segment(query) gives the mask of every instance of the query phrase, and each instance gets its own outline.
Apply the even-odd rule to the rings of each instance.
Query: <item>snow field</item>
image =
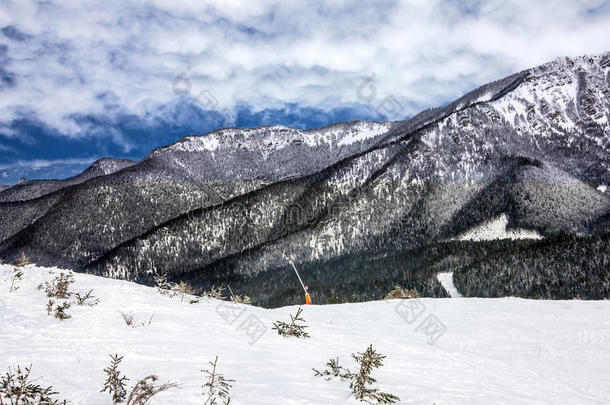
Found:
[[[437,299],[395,300],[350,304],[305,307],[303,314],[311,340],[282,338],[270,329],[275,320],[288,320],[298,307],[269,309],[241,305],[228,317],[219,301],[205,299],[193,305],[157,293],[155,289],[127,282],[75,273],[73,289],[82,293],[92,289],[101,302],[96,307],[72,306],[69,312],[73,317],[62,322],[47,315],[45,306],[49,298],[35,288],[61,270],[26,266],[17,291],[8,292],[13,266],[0,265],[0,372],[4,373],[8,366],[33,364],[33,375],[44,385],[51,385],[74,405],[111,405],[108,393],[100,393],[105,376],[101,370],[109,364],[108,353],[126,355],[120,368],[130,379],[129,384],[154,372],[162,382],[179,381],[182,388],[162,393],[151,404],[202,404],[202,372],[218,354],[220,373],[233,380],[232,404],[359,404],[349,394],[349,383],[314,377],[311,368],[322,369],[329,358],[339,356],[341,365],[356,368],[349,354],[363,351],[370,344],[387,357],[384,366],[374,373],[381,390],[398,395],[406,404],[610,404],[608,369],[610,358],[610,301],[541,301],[510,298],[496,299]],[[432,316],[446,329],[432,344],[421,325]],[[133,312],[138,320],[146,321],[154,314],[151,326],[128,328],[118,311]],[[239,326],[252,319],[264,327],[262,336]]]

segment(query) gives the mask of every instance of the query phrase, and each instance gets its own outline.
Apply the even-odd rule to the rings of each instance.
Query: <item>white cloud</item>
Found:
[[[240,101],[257,109],[272,108],[288,103],[325,108],[359,102],[356,90],[364,78],[374,72],[378,103],[390,94],[400,101],[409,115],[452,99],[480,84],[558,57],[607,52],[610,35],[610,7],[602,0],[557,0],[550,2],[523,0],[439,0],[314,2],[199,0],[109,0],[102,2],[83,0],[46,1],[0,0],[0,27],[11,26],[32,37],[19,41],[0,34],[0,46],[7,46],[4,69],[15,74],[16,86],[2,89],[0,96],[0,129],[27,110],[38,120],[68,137],[90,136],[90,126],[73,121],[73,115],[102,115],[111,120],[122,112],[153,121],[166,104],[177,102],[178,97],[172,90],[173,79],[182,72],[188,72],[193,96],[209,89],[222,107],[233,107]],[[107,134],[127,151],[133,146],[117,132]],[[99,96],[102,92],[112,94],[112,105]]]

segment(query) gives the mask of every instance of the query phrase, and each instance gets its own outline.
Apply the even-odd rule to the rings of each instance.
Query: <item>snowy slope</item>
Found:
[[[535,230],[517,229],[508,229],[508,218],[506,214],[502,214],[501,216],[471,229],[450,240],[469,241],[477,241],[503,239],[509,239],[513,240],[524,239],[540,239],[544,238]]]
[[[453,281],[453,272],[442,272],[437,274],[437,278],[443,287],[447,292],[451,298],[459,298],[464,297],[459,292],[456,287]]]
[[[247,306],[232,324],[220,315],[222,302],[210,300],[191,305],[159,294],[153,288],[84,274],[74,274],[76,281],[72,289],[82,291],[92,289],[101,302],[97,307],[71,307],[72,318],[62,322],[47,316],[45,306],[47,299],[35,286],[52,278],[59,270],[28,266],[16,292],[9,292],[11,266],[2,265],[0,271],[0,371],[5,372],[8,366],[33,364],[33,375],[44,377],[41,383],[51,384],[74,405],[111,405],[110,396],[100,392],[110,352],[126,355],[121,368],[133,381],[151,373],[159,374],[161,381],[176,380],[183,388],[159,395],[152,404],[201,404],[202,369],[218,354],[220,371],[228,378],[235,379],[231,404],[358,404],[348,393],[348,382],[328,381],[313,376],[312,367],[321,368],[329,358],[339,356],[345,366],[354,367],[348,356],[371,344],[387,357],[384,367],[375,374],[382,390],[401,396],[401,404],[605,404],[610,402],[610,386],[607,379],[607,367],[610,362],[610,301],[540,301],[516,299],[427,299],[403,301],[397,300],[352,304],[307,307],[303,315],[309,326],[310,340],[284,339],[270,330],[274,320],[285,320],[297,308],[289,307],[270,310]],[[445,334],[428,337],[417,326],[430,315],[435,316],[446,328]],[[240,325],[247,319],[259,320],[265,327],[263,334],[253,345]],[[150,326],[131,328],[125,326],[119,311],[132,311],[140,321],[155,315]],[[403,318],[407,304],[423,305],[421,315],[409,324]],[[432,344],[427,344],[430,338],[439,338]]]

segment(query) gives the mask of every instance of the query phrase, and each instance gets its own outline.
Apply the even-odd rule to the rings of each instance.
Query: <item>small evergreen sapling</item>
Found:
[[[62,272],[51,281],[52,282],[47,281],[43,284],[38,285],[38,290],[44,289],[47,297],[51,298],[68,299],[72,294],[69,289],[74,280],[73,276],[71,272],[67,273]]]
[[[110,356],[112,360],[111,366],[103,370],[107,376],[102,392],[108,391],[111,396],[115,404],[122,403],[127,400],[126,405],[148,405],[153,397],[159,393],[179,386],[174,382],[163,384],[157,384],[158,377],[155,375],[150,375],[138,381],[127,395],[126,385],[125,382],[129,379],[120,373],[118,367],[124,357],[116,354]]]
[[[50,316],[51,316],[55,302],[54,300],[49,299],[49,300],[46,307],[47,311],[47,315]]]
[[[400,399],[393,394],[381,392],[378,388],[370,387],[378,381],[370,375],[375,368],[383,367],[383,360],[387,357],[380,354],[370,345],[365,352],[351,355],[360,366],[358,373],[352,375],[350,386],[355,396],[355,398],[365,402],[386,404],[387,403],[394,403]]]
[[[125,400],[127,394],[125,386],[125,382],[129,379],[121,373],[118,369],[118,367],[124,357],[116,354],[108,356],[112,359],[111,365],[103,370],[107,377],[103,389],[99,392],[104,392],[108,391],[112,398],[114,404],[121,403]]]
[[[71,306],[71,304],[66,301],[63,304],[55,306],[54,314],[53,316],[58,319],[62,321],[71,318],[71,315],[66,312]]]
[[[177,283],[167,281],[167,274],[157,274],[154,278],[156,288],[159,293],[163,295],[167,295],[171,298],[176,296],[180,296],[183,302],[185,295],[195,295],[196,293],[195,289],[193,288],[191,284],[185,281],[181,281]],[[188,303],[194,303],[198,302],[198,299],[191,299]]]
[[[156,274],[154,277],[155,285],[158,292],[162,295],[170,295],[170,294],[172,287],[172,283],[171,283],[167,281],[167,276],[164,272],[163,274]]]
[[[71,315],[67,311],[71,306],[70,302],[65,301],[61,304],[56,304],[55,300],[49,299],[46,308],[48,317],[52,315],[56,318],[62,321],[71,318]]]
[[[251,305],[252,304],[251,299],[249,296],[245,295],[235,295],[231,296],[231,301],[235,303],[247,305]]]
[[[172,288],[173,296],[179,295],[181,299],[181,302],[185,301],[184,300],[185,295],[195,295],[196,293],[195,289],[191,286],[191,284],[185,281],[181,281],[178,283],[172,283]]]
[[[22,250],[21,256],[18,260],[16,264],[16,267],[25,267],[25,266],[30,264],[30,260],[26,257],[24,252]]]
[[[305,323],[304,319],[300,317],[303,310],[300,307],[297,311],[295,316],[290,315],[291,319],[291,323],[288,323],[281,321],[274,322],[274,326],[272,329],[277,331],[279,335],[287,337],[293,336],[299,338],[310,338],[309,334],[304,330],[308,326],[297,324],[300,322]]]
[[[315,369],[313,369],[315,377],[316,376],[326,377],[324,378],[328,381],[334,378],[338,377],[342,380],[351,379],[353,375],[349,370],[339,365],[339,359],[337,358],[335,359],[330,359],[326,364],[326,369],[321,372]]]
[[[11,279],[11,284],[9,289],[10,293],[15,291],[20,287],[15,282],[20,281],[24,273],[21,271],[20,267],[14,267]]]
[[[382,404],[395,403],[399,401],[399,397],[389,393],[382,392],[377,388],[373,388],[372,385],[377,382],[375,378],[371,377],[371,374],[374,369],[383,366],[383,360],[386,356],[380,354],[370,345],[365,352],[351,355],[359,366],[358,373],[353,373],[348,369],[339,365],[339,359],[331,359],[326,364],[327,369],[321,372],[313,368],[314,375],[324,377],[327,381],[339,376],[340,380],[350,379],[350,387],[355,398],[361,401],[373,404]]]
[[[95,306],[99,303],[99,299],[92,295],[93,291],[94,290],[89,290],[86,294],[82,295],[78,292],[77,291],[74,295],[76,300],[77,305]]]
[[[221,285],[217,287],[216,286],[212,286],[209,291],[206,291],[202,293],[203,297],[216,299],[220,300],[224,300],[225,297],[224,292],[224,287],[221,283]]]
[[[52,386],[44,388],[30,379],[31,369],[31,365],[23,370],[19,367],[14,371],[9,367],[8,372],[0,377],[0,405],[6,404],[9,405],[66,405],[68,401],[55,399],[51,398],[59,393],[54,391]]]
[[[212,371],[206,370],[202,370],[203,373],[207,374],[207,381],[203,386],[204,391],[203,392],[204,397],[207,397],[203,405],[216,405],[218,400],[223,401],[224,405],[230,405],[230,390],[232,387],[231,382],[235,381],[226,379],[225,380],[224,376],[216,371],[217,367],[218,356],[216,356],[214,363],[210,362],[209,363],[212,367]]]

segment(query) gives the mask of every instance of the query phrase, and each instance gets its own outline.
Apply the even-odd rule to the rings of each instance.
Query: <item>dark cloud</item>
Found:
[[[31,35],[29,35],[19,30],[19,29],[12,25],[8,25],[1,29],[2,32],[4,36],[12,40],[20,42],[25,41],[31,38]]]

